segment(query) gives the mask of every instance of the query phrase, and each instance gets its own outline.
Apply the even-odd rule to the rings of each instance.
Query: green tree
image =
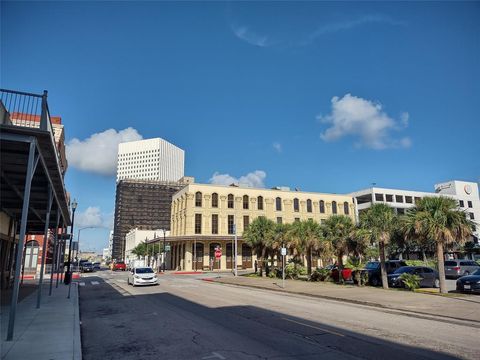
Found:
[[[339,280],[342,281],[341,271],[343,270],[343,256],[349,254],[350,250],[349,246],[355,226],[351,218],[344,215],[331,215],[322,225],[323,235],[326,240],[332,244],[337,259],[339,270]]]
[[[309,277],[312,272],[312,255],[314,251],[321,250],[323,237],[322,230],[319,224],[315,220],[310,219],[298,222],[295,222],[291,225],[291,229],[289,233],[290,241],[290,246],[294,251],[296,255],[305,255],[307,262],[307,273]]]
[[[388,282],[385,261],[385,245],[388,244],[398,224],[397,217],[393,209],[388,205],[381,203],[377,203],[372,205],[369,209],[362,213],[360,219],[361,227],[369,230],[371,234],[371,238],[372,242],[378,243],[381,266],[381,275],[383,288],[388,289]]]
[[[263,216],[260,216],[255,219],[249,224],[248,228],[244,231],[242,236],[245,242],[252,248],[256,255],[258,259],[259,271],[261,276],[263,276],[263,271],[266,253],[267,253],[268,247],[271,243],[273,237],[275,224],[273,221]]]
[[[444,247],[455,243],[461,244],[471,237],[474,224],[466,217],[466,213],[459,209],[455,200],[450,198],[440,196],[438,197],[425,197],[416,202],[416,206],[408,211],[402,222],[401,227],[407,239],[419,240],[425,242],[432,240],[436,242],[436,249],[440,282],[440,293],[447,293],[445,278],[444,257]]]

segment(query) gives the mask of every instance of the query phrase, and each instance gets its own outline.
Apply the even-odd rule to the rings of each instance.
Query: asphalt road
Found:
[[[126,284],[126,274],[104,271],[83,277],[80,281],[80,307],[83,359],[304,359],[430,359],[479,358],[480,324],[453,324],[441,319],[426,319],[364,306],[217,284],[184,275],[161,275],[161,285],[149,287],[133,287]]]

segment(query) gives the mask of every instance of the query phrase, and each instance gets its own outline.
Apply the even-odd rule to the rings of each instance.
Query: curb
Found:
[[[79,288],[77,284],[75,292],[76,296],[73,306],[74,306],[74,322],[73,351],[73,355],[72,360],[82,360],[81,334],[80,326],[79,303]]]
[[[242,286],[262,290],[272,291],[296,295],[306,296],[314,298],[318,298],[352,304],[354,304],[383,309],[384,310],[393,310],[402,312],[404,315],[412,317],[418,317],[418,315],[428,316],[427,320],[432,318],[430,317],[435,317],[438,319],[443,319],[444,322],[449,322],[453,320],[460,323],[462,326],[466,322],[475,323],[474,327],[480,327],[480,321],[449,316],[434,314],[418,311],[389,307],[381,304],[358,300],[341,298],[332,296],[314,294],[302,292],[291,291],[287,291],[283,289],[267,288],[258,285],[242,284],[236,284],[223,282],[213,279],[203,279],[201,280],[224,285]]]

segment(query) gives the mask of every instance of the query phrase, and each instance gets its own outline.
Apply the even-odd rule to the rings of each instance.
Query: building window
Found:
[[[325,202],[322,200],[321,199],[319,204],[320,212],[321,213],[325,213]]]
[[[349,206],[348,202],[344,202],[344,213],[345,215],[349,215]]]
[[[410,196],[405,196],[405,202],[411,204],[413,203],[412,197]]]
[[[403,203],[403,196],[401,195],[396,195],[395,198],[397,203]]]
[[[212,217],[212,234],[218,234],[218,214],[213,214]]]
[[[277,217],[277,224],[282,224],[283,220],[282,221],[282,217]]]
[[[249,199],[248,195],[244,195],[243,198],[243,209],[249,209]]]
[[[383,194],[381,194],[375,193],[375,201],[382,201],[383,203],[384,199]]]
[[[474,214],[475,213],[469,213],[470,215],[470,219],[473,220],[475,219]]]
[[[312,202],[309,198],[306,203],[307,208],[307,212],[312,212]]]
[[[263,210],[264,206],[263,205],[263,198],[262,196],[258,196],[257,201],[257,206],[258,210]]]
[[[473,206],[472,201],[468,201],[468,206],[469,208],[473,208]]]
[[[227,198],[227,207],[233,209],[234,207],[234,196],[233,194],[229,194]]]
[[[196,192],[195,197],[195,206],[197,207],[201,207],[202,205],[202,193],[200,192]]]
[[[243,229],[244,231],[247,230],[247,229],[249,225],[249,216],[243,216]]]
[[[337,205],[336,201],[333,201],[332,204],[332,212],[333,214],[337,214]]]
[[[389,194],[387,194],[386,197],[386,201],[389,202],[393,202],[393,195]]]
[[[234,215],[228,215],[228,234],[234,234]]]
[[[300,222],[300,218],[296,218],[295,217],[294,222]]]
[[[464,207],[464,201],[463,200],[459,200],[459,205],[460,207]]]
[[[202,222],[202,215],[200,214],[195,214],[195,234],[201,234]]]
[[[282,199],[279,197],[277,197],[276,200],[276,211],[282,211]]]
[[[213,193],[212,196],[212,207],[214,208],[218,208],[218,195],[217,193]]]
[[[298,198],[294,198],[293,203],[294,210],[295,212],[299,212],[299,200]]]

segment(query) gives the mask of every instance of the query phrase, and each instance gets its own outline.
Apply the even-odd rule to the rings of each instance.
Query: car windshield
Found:
[[[137,274],[152,273],[153,273],[153,270],[150,268],[138,268],[135,270]]]
[[[88,262],[87,262],[82,265],[84,266],[92,266],[92,263]]]
[[[413,271],[413,268],[409,267],[401,267],[397,269],[394,272],[394,274],[396,274],[409,273]]]
[[[379,265],[379,263],[377,262],[368,262],[365,267],[367,269],[377,269]]]
[[[473,274],[474,275],[480,275],[480,269],[476,270]]]

